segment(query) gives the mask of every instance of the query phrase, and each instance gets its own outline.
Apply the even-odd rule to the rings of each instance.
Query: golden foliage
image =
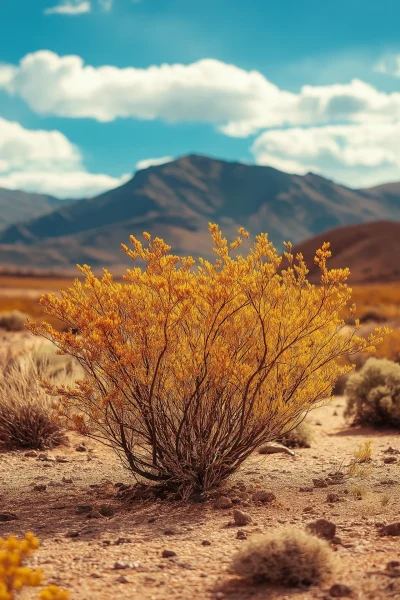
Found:
[[[13,600],[15,596],[23,587],[36,587],[41,585],[42,579],[42,574],[40,570],[33,570],[24,564],[27,558],[39,547],[39,543],[37,539],[32,533],[28,532],[23,540],[19,540],[14,536],[10,536],[6,539],[0,538],[0,600]],[[50,586],[47,588],[43,589],[39,595],[39,600],[68,600],[69,596],[68,592],[62,590],[56,586]]]
[[[63,415],[79,430],[100,440],[114,448],[135,474],[176,489],[206,490],[230,476],[260,443],[275,439],[298,423],[306,412],[326,401],[337,378],[352,368],[338,365],[338,358],[361,351],[373,351],[381,332],[371,334],[368,339],[359,339],[354,332],[343,332],[344,322],[340,315],[350,300],[351,290],[346,284],[348,269],[328,270],[329,244],[324,244],[314,257],[321,274],[321,283],[317,287],[308,282],[306,266],[301,255],[294,256],[289,242],[283,257],[279,256],[266,234],[259,234],[245,257],[237,251],[247,233],[240,229],[240,236],[230,245],[216,224],[209,224],[216,257],[215,262],[171,255],[169,246],[161,239],[144,234],[145,244],[131,235],[132,249],[122,246],[127,255],[140,265],[128,270],[123,283],[115,281],[106,269],[102,278],[96,278],[88,265],[79,268],[85,279],[62,291],[61,298],[54,294],[43,295],[41,302],[47,314],[67,325],[70,331],[58,331],[49,324],[29,324],[31,331],[54,341],[60,352],[76,357],[87,376],[73,388],[47,386],[48,392],[61,397]]]

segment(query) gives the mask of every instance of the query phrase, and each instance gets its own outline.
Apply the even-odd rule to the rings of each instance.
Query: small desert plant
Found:
[[[375,426],[400,427],[400,365],[386,359],[369,358],[359,372],[350,375],[346,388],[346,393],[348,400],[346,416],[354,416],[355,423],[368,424]]]
[[[317,286],[307,282],[307,269],[301,255],[293,256],[290,243],[281,258],[265,234],[258,235],[247,256],[235,252],[243,240],[239,237],[229,245],[216,225],[210,225],[216,259],[214,263],[171,255],[169,245],[145,232],[146,247],[132,235],[133,250],[123,247],[128,256],[141,264],[128,271],[124,283],[115,282],[108,271],[99,280],[87,266],[79,267],[86,280],[62,292],[61,298],[55,294],[45,295],[41,301],[48,315],[66,324],[69,331],[58,331],[46,323],[29,325],[32,331],[54,341],[61,353],[75,356],[87,375],[74,389],[48,385],[46,389],[57,396],[61,393],[66,418],[80,431],[112,447],[133,473],[178,493],[204,492],[219,484],[236,471],[247,457],[262,443],[274,440],[299,422],[304,414],[328,401],[334,381],[352,367],[338,365],[337,358],[363,350],[371,350],[380,338],[374,333],[366,340],[357,337],[354,330],[342,335],[343,321],[340,314],[349,301],[352,291],[345,285],[348,270],[328,270],[329,244],[324,244],[314,257],[321,271],[321,284]],[[238,230],[243,237],[249,237],[246,231]]]
[[[298,426],[286,433],[285,433],[277,440],[287,447],[292,448],[310,448],[311,443],[312,439],[312,429],[307,423],[303,422],[298,425]]]
[[[28,315],[18,310],[10,310],[12,311],[0,312],[0,327],[8,331],[20,331],[24,330],[25,325],[28,319]]]
[[[326,541],[293,527],[288,527],[274,533],[252,536],[250,541],[233,557],[233,571],[240,576],[254,581],[289,586],[308,586],[322,583],[329,579],[334,570],[334,555]]]
[[[24,565],[26,561],[40,545],[37,539],[32,533],[27,533],[24,539],[20,540],[13,536],[10,536],[6,539],[0,538],[0,600],[13,600],[20,591],[26,587],[37,587],[41,585],[42,579],[42,574],[40,570],[33,570],[29,567]],[[55,584],[41,590],[38,600],[68,600],[69,596],[68,592],[59,588]]]
[[[40,449],[52,448],[66,441],[66,436],[53,408],[54,399],[48,396],[39,383],[39,377],[48,376],[52,381],[65,382],[68,378],[67,373],[55,370],[50,360],[43,357],[38,358],[34,353],[27,353],[19,356],[3,367],[0,371],[0,447],[11,449],[25,448]]]
[[[367,441],[359,444],[357,449],[353,452],[353,457],[347,467],[347,471],[346,475],[351,478],[358,479],[368,479],[371,475],[372,471],[371,462],[372,458],[372,454],[371,441]]]

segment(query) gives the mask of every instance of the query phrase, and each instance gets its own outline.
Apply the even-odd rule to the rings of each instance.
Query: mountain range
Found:
[[[151,167],[137,172],[131,180],[119,187],[93,198],[59,204],[52,210],[34,215],[27,213],[24,223],[17,217],[13,224],[0,231],[0,264],[67,271],[77,263],[89,263],[95,268],[106,266],[117,270],[130,263],[120,248],[120,242],[128,243],[130,234],[140,236],[143,231],[164,238],[177,254],[211,257],[211,246],[207,226],[210,221],[219,223],[228,236],[235,236],[238,227],[243,226],[253,234],[267,230],[272,241],[281,249],[283,239],[298,244],[333,228],[377,221],[400,221],[400,183],[388,184],[369,189],[355,190],[342,186],[312,172],[302,176],[288,174],[267,166],[257,166],[219,160],[197,155],[189,155],[166,164]],[[316,250],[318,239],[302,245],[308,250],[308,243]],[[344,255],[340,266],[348,266]]]
[[[59,208],[63,202],[56,198],[48,195],[38,194],[0,188],[0,231],[17,222],[30,220],[48,213]]]

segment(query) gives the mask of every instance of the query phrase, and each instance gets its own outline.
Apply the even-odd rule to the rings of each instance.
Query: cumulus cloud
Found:
[[[266,128],[285,126],[323,124],[331,122],[359,122],[388,121],[400,118],[400,93],[385,93],[360,80],[354,80],[350,83],[321,86],[305,86],[297,93],[282,90],[257,71],[247,71],[214,59],[204,59],[188,65],[180,64],[153,66],[143,69],[108,66],[95,67],[85,64],[79,56],[60,56],[47,50],[26,55],[17,66],[9,65],[0,66],[0,87],[24,99],[33,110],[40,114],[79,118],[92,118],[102,122],[111,121],[119,117],[129,117],[146,120],[162,119],[169,122],[195,121],[215,124],[227,136],[244,137]]]
[[[400,55],[392,54],[388,54],[379,61],[374,65],[374,70],[381,73],[391,76],[396,77],[400,77]]]
[[[171,156],[164,156],[166,157],[144,159],[137,162],[135,166],[136,170],[141,170],[146,169],[152,166],[156,166],[164,164],[172,161],[175,159]]]
[[[65,171],[64,170],[51,172],[45,171],[28,171],[12,172],[5,175],[0,174],[0,187],[43,193],[60,197],[61,198],[76,198],[91,197],[124,184],[131,176],[127,174],[119,178],[112,177],[105,174],[94,174],[81,170]]]
[[[285,129],[265,131],[253,143],[252,150],[257,164],[274,166],[286,171],[303,174],[309,171],[320,172],[352,187],[359,186],[374,185],[388,180],[400,180],[400,147],[398,143],[400,136],[400,120],[393,123],[369,123],[345,125],[334,125],[318,127]]]
[[[50,15],[57,14],[61,15],[74,16],[83,14],[91,12],[91,3],[88,1],[83,1],[81,2],[68,2],[62,3],[53,7],[48,8],[44,10],[44,15]]]
[[[0,187],[47,193],[61,197],[78,198],[84,196],[91,196],[102,192],[120,185],[129,179],[129,175],[124,175],[118,178],[103,174],[87,173],[82,164],[82,157],[78,148],[73,144],[59,131],[31,130],[26,129],[19,124],[0,118]]]

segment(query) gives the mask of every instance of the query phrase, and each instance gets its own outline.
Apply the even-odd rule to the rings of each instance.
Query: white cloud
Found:
[[[374,70],[381,73],[391,76],[396,77],[400,77],[400,55],[392,54],[388,54],[379,61],[374,65]]]
[[[63,15],[74,16],[83,14],[91,12],[91,4],[89,1],[75,2],[66,2],[44,10],[44,14],[49,15],[58,14]]]
[[[61,132],[57,131],[31,130],[25,129],[18,123],[5,120],[0,117],[0,170],[4,172],[9,170],[29,168],[52,169],[62,164],[66,170],[73,168],[80,164],[81,158],[78,148],[71,143]]]
[[[64,170],[51,172],[45,171],[32,171],[12,172],[3,176],[0,172],[0,187],[43,193],[56,196],[63,198],[76,198],[91,197],[113,188],[117,187],[129,180],[130,175],[125,175],[119,178],[115,178],[104,174],[95,174],[89,173],[83,170],[69,171]]]
[[[172,161],[175,159],[171,156],[166,156],[164,157],[143,159],[137,162],[135,166],[136,170],[141,170],[146,169],[152,166],[156,166],[164,164]]]
[[[92,118],[102,122],[111,121],[119,117],[130,117],[146,120],[162,119],[171,122],[196,121],[216,124],[225,135],[244,137],[266,128],[292,125],[306,125],[345,122],[389,122],[400,117],[400,93],[385,93],[360,80],[354,80],[350,83],[314,87],[305,85],[297,94],[280,89],[257,71],[247,71],[214,59],[204,59],[188,65],[180,64],[153,66],[143,69],[108,66],[95,67],[85,64],[79,56],[60,56],[50,51],[45,50],[26,55],[16,67],[8,65],[0,66],[0,85],[10,93],[22,97],[36,113],[76,118]]]
[[[387,181],[400,180],[400,120],[393,123],[372,123],[272,130],[263,132],[254,142],[252,150],[257,164],[268,165],[294,173],[303,174],[309,171],[320,172],[327,176],[353,187],[373,185]]]
[[[73,144],[59,131],[29,130],[22,127],[19,123],[13,122],[0,118],[0,187],[47,193],[62,197],[74,197],[91,196],[118,186],[128,180],[130,176],[112,177],[108,175],[88,173],[82,165],[82,157],[78,148]]]

